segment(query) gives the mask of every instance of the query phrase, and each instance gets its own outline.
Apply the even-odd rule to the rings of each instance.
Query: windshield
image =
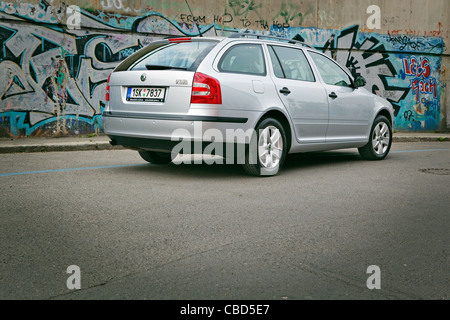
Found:
[[[172,43],[162,47],[160,47],[153,51],[141,60],[134,66],[130,69],[134,71],[141,70],[170,70],[170,69],[195,71],[201,62],[217,43],[214,41],[196,41],[194,42],[188,42]]]

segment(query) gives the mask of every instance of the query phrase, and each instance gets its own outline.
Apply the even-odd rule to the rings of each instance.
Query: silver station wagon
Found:
[[[108,79],[106,95],[106,106],[103,113],[104,129],[113,144],[137,150],[143,159],[154,164],[164,164],[172,162],[177,155],[210,154],[224,162],[241,164],[248,174],[259,176],[272,176],[277,174],[282,167],[287,154],[350,148],[357,148],[364,159],[381,160],[387,156],[391,147],[394,116],[392,105],[384,99],[373,94],[364,88],[366,81],[361,77],[353,78],[350,72],[322,53],[301,42],[261,35],[236,34],[228,38],[171,38],[154,42],[128,58],[118,65]]]

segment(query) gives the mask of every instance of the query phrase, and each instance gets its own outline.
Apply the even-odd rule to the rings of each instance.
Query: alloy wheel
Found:
[[[276,168],[280,163],[283,152],[283,139],[279,129],[274,126],[268,126],[260,132],[258,148],[259,161],[260,161],[262,167],[269,169]]]
[[[386,123],[382,122],[381,122],[376,125],[376,126],[373,132],[372,145],[374,150],[376,154],[381,155],[383,155],[388,149],[390,145],[390,132],[389,128]]]

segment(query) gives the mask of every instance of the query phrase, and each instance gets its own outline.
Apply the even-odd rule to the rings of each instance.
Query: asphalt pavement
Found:
[[[289,156],[279,175],[268,178],[250,178],[239,165],[177,164],[159,166],[146,163],[136,152],[128,150],[99,151],[13,153],[0,155],[0,300],[111,300],[156,300],[150,307],[153,315],[163,299],[202,307],[205,300],[226,300],[244,306],[247,300],[270,305],[271,318],[290,319],[275,312],[273,301],[325,300],[449,300],[449,256],[450,230],[448,189],[450,173],[450,144],[443,142],[414,142],[410,143],[394,143],[390,155],[383,161],[363,161],[355,148],[336,151]],[[169,307],[163,311],[167,318],[180,319],[180,309]],[[304,311],[305,303],[301,301],[299,305],[291,305],[294,312]],[[75,277],[81,286],[73,287]]]

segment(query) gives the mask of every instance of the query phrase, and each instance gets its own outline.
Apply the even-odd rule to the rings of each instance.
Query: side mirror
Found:
[[[355,88],[364,87],[367,83],[364,77],[360,76],[357,76],[354,82],[354,86]]]

